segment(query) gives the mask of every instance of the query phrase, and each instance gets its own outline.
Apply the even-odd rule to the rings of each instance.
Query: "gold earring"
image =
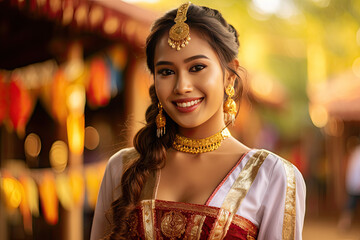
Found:
[[[235,101],[231,98],[234,96],[235,92],[235,91],[234,87],[230,84],[226,87],[225,92],[228,97],[224,104],[224,115],[225,123],[231,122],[232,125],[234,125],[236,113],[237,113],[237,109]]]
[[[159,112],[157,116],[156,117],[157,135],[158,138],[162,137],[166,132],[166,127],[165,129],[166,123],[166,118],[163,114],[163,108],[160,102],[159,101],[158,106]]]

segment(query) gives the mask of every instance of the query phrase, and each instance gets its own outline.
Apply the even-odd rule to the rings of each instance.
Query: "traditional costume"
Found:
[[[139,239],[150,240],[154,239],[167,240],[186,239],[190,240],[201,239],[237,239],[286,240],[301,239],[305,208],[305,185],[301,173],[289,162],[268,151],[253,149],[242,156],[235,165],[209,197],[205,205],[166,201],[156,199],[161,170],[151,174],[142,190],[139,203],[136,207],[136,213],[129,218],[129,226],[128,239]],[[112,220],[111,213],[111,203],[121,196],[121,176],[131,163],[138,158],[136,151],[132,148],[122,150],[113,156],[108,163],[101,186],[96,207],[91,235],[91,239],[98,239],[104,237],[111,229]],[[214,135],[204,139],[192,139],[177,135],[172,146],[176,150],[192,154],[199,154],[214,151],[221,145],[222,141],[230,136],[230,132],[225,128]],[[175,24],[170,29],[168,42],[171,47],[179,51],[189,44],[190,39],[189,25],[185,22],[187,18],[187,13],[190,3],[184,3],[178,10],[174,20]],[[236,104],[232,98],[235,91],[232,83],[225,90],[228,97],[224,104],[224,110],[225,122],[234,122],[236,114]],[[166,134],[166,118],[163,114],[162,104],[158,103],[159,112],[156,118],[156,135],[159,139]]]
[[[252,149],[241,157],[237,163],[217,187],[204,205],[157,200],[156,195],[159,180],[160,170],[152,175],[147,181],[141,195],[141,200],[136,209],[136,213],[130,220],[129,239],[136,239],[257,239],[261,240],[292,239],[302,239],[302,232],[305,209],[305,196],[306,192],[304,180],[298,169],[289,162],[270,152],[265,150]],[[136,155],[135,149],[131,148],[120,151],[111,158],[107,166],[100,190],[94,217],[91,239],[98,239],[102,237],[110,230],[112,218],[110,213],[111,203],[121,195],[120,182],[122,173]]]

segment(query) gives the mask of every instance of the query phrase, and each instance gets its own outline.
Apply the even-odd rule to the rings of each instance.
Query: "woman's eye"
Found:
[[[157,73],[163,76],[166,76],[174,74],[174,71],[169,69],[160,69]]]
[[[203,65],[196,65],[190,68],[190,72],[197,72],[202,70],[207,66]]]

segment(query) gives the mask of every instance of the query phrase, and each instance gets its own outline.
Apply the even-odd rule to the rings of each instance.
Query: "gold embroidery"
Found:
[[[240,173],[232,186],[223,203],[222,208],[226,209],[231,212],[235,213],[239,207],[242,201],[245,197],[253,182],[254,181],[259,169],[269,153],[263,150],[259,150],[250,158]]]
[[[229,213],[227,220],[224,225],[216,223],[222,220],[220,214],[217,219],[209,239],[223,239],[226,235],[231,223],[233,217],[236,213],[242,201],[245,197],[253,182],[254,181],[259,169],[269,153],[263,150],[259,150],[250,158],[238,176],[231,188],[229,192],[226,196],[221,208]]]
[[[184,240],[199,240],[201,235],[203,223],[204,223],[206,216],[198,215],[192,215],[191,218],[190,222],[188,225],[185,236]]]
[[[283,226],[282,239],[285,240],[291,239],[295,239],[295,233],[296,211],[296,188],[295,171],[293,165],[289,162],[283,159],[282,160],[284,164],[287,178],[287,184],[285,202],[285,208],[284,213]]]
[[[206,214],[207,216],[216,217],[218,213],[219,209],[219,208],[214,207],[210,207],[205,205],[192,204],[180,202],[176,202],[176,203],[169,201],[156,200],[156,208],[159,209],[164,209],[166,210],[171,209],[175,209],[184,212],[196,213],[199,214],[204,215]]]
[[[154,200],[147,200],[141,202],[142,206],[143,223],[144,227],[145,238],[146,240],[150,240],[155,239],[155,235],[154,226],[155,226],[154,215],[155,204]]]
[[[249,234],[251,233],[248,233],[247,238],[247,240],[255,240],[255,238],[254,237]]]
[[[232,218],[233,217],[228,215],[233,215],[228,211],[227,210],[220,208],[218,216],[214,224],[211,232],[209,238],[210,239],[214,240],[223,239],[224,234],[224,230],[228,224],[227,224],[229,220],[231,221]],[[230,219],[228,218],[230,217]]]
[[[258,233],[258,228],[252,222],[247,219],[243,217],[238,215],[234,215],[234,217],[232,223],[244,230],[248,232],[248,235],[250,235],[255,238],[257,238],[256,237]]]
[[[178,212],[171,211],[167,213],[162,217],[161,226],[161,230],[164,235],[172,240],[177,239],[175,238],[180,238],[181,236],[185,231],[186,221],[186,217],[180,213]]]

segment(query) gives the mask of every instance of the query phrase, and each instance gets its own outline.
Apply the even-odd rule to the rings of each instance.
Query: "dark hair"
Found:
[[[140,157],[124,172],[121,180],[122,196],[112,203],[113,223],[112,233],[106,238],[111,239],[125,239],[129,231],[129,227],[128,220],[134,212],[135,208],[139,201],[141,191],[150,173],[162,168],[165,164],[166,158],[166,150],[172,146],[177,130],[177,126],[165,112],[166,122],[166,134],[160,138],[156,138],[156,128],[155,119],[158,112],[157,106],[159,101],[157,97],[154,85],[150,86],[150,94],[152,102],[146,112],[146,124],[136,135],[134,139],[134,146]],[[194,29],[204,35],[211,46],[219,56],[222,67],[232,72],[238,76],[235,85],[236,93],[235,100],[238,100],[241,95],[242,87],[238,73],[238,69],[232,69],[228,64],[237,57],[239,46],[238,35],[234,27],[226,22],[219,11],[205,7],[202,7],[191,4],[188,9],[186,22],[193,31]],[[174,9],[157,20],[152,27],[151,32],[147,39],[146,46],[147,65],[151,73],[154,74],[154,56],[156,45],[162,36],[167,34],[173,24],[178,9]]]

